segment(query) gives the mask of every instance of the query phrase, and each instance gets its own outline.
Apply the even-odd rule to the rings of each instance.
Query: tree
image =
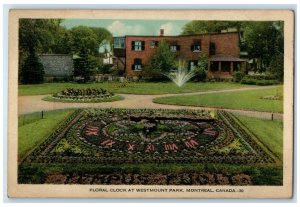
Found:
[[[34,50],[30,51],[29,55],[21,66],[20,76],[21,78],[21,83],[26,84],[38,84],[43,82],[44,73],[44,69],[42,64],[40,63],[39,59]]]
[[[257,59],[257,66],[260,71],[265,71],[269,66],[273,58],[278,54],[283,53],[283,36],[282,28],[279,22],[250,22],[244,29],[244,39],[246,47],[250,57]]]
[[[96,65],[95,60],[94,62],[93,56],[88,55],[87,51],[83,49],[80,52],[80,57],[75,60],[74,65],[74,76],[79,76],[83,77],[83,82],[85,83],[89,81],[90,80],[90,76],[95,75],[93,74],[97,71],[95,69]]]
[[[78,27],[73,27],[70,32],[72,36],[72,49],[73,53],[77,54],[84,50],[87,54],[93,55],[98,53],[99,45],[98,39],[97,36],[91,28],[84,26],[76,26]]]
[[[35,53],[47,53],[51,52],[51,46],[55,44],[55,37],[53,34],[59,27],[61,20],[57,19],[20,19],[19,26],[19,59],[20,77],[21,83],[31,84],[43,82],[43,78],[44,72],[42,64],[39,61],[38,55]]]
[[[157,49],[153,56],[150,59],[146,67],[144,72],[144,76],[149,77],[153,79],[161,79],[164,77],[163,74],[168,72],[176,67],[175,54],[175,53],[170,50],[170,46],[165,40],[161,40],[163,41],[160,41]]]
[[[73,42],[73,39],[70,30],[68,30],[64,27],[59,27],[55,34],[53,34],[57,37],[55,38],[55,42],[52,46],[51,44],[51,50],[53,54],[72,54],[73,52],[72,46]]]
[[[55,39],[57,36],[56,34],[60,27],[60,24],[61,20],[59,19],[20,19],[19,26],[19,48],[20,52],[26,53],[30,53],[28,52],[33,49],[34,50],[38,53],[51,53],[51,48],[55,43]]]
[[[102,43],[109,42],[111,44],[111,48],[112,48],[113,38],[112,34],[106,29],[105,28],[97,27],[91,27],[91,28],[95,34],[97,38],[97,41],[99,45],[97,46],[101,46]],[[107,41],[104,41],[105,40]]]
[[[182,34],[183,35],[199,34],[210,33],[217,33],[222,31],[220,30],[225,30],[229,28],[236,28],[239,32],[242,26],[242,22],[236,21],[205,21],[195,20],[186,24],[183,29]]]

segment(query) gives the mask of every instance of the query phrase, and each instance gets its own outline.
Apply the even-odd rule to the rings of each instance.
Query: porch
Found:
[[[208,77],[213,78],[224,78],[224,79],[228,78],[228,79],[232,78],[235,71],[241,71],[245,70],[246,66],[246,60],[238,58],[233,56],[227,55],[215,55],[209,57],[208,72]]]

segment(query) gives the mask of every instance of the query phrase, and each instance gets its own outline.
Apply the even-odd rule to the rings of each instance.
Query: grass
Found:
[[[18,128],[18,155],[19,161],[36,146],[42,142],[58,125],[75,110],[56,110],[58,111],[44,112],[43,120],[41,117],[41,113],[35,113],[27,115],[20,115],[18,118],[19,127]]]
[[[102,83],[89,83],[85,84],[71,83],[48,83],[32,85],[19,85],[19,96],[32,95],[40,95],[51,94],[59,92],[67,88],[76,88],[80,89],[91,88],[102,88],[114,93],[135,94],[152,94],[183,93],[200,91],[219,90],[249,87],[249,86],[237,83],[229,82],[209,82],[205,83],[199,82],[191,82],[187,83],[181,87],[176,86],[173,82],[156,82],[158,83],[150,82],[130,82],[124,85],[118,82],[104,82]]]
[[[245,116],[235,115],[242,123],[245,127],[249,129],[251,132],[253,134],[270,150],[282,160],[283,154],[283,121],[267,120],[250,117]]]
[[[48,96],[44,98],[43,99],[43,100],[51,102],[55,102],[72,103],[93,103],[106,102],[110,102],[122,100],[125,99],[122,96],[118,95],[113,95],[115,96],[105,98],[101,98],[95,99],[97,98],[85,99],[70,99],[64,98],[66,99],[60,98],[56,98],[52,96]]]
[[[218,93],[198,95],[174,96],[158,98],[154,99],[153,102],[163,104],[177,105],[196,106],[202,106],[220,108],[238,109],[245,110],[263,111],[272,112],[278,112],[283,113],[283,100],[272,100],[262,99],[261,97],[278,94],[282,96],[283,90],[283,86],[278,86],[274,88],[247,91],[231,92]]]

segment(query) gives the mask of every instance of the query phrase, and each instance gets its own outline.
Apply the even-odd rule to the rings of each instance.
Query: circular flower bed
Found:
[[[48,101],[69,102],[106,102],[120,100],[122,99],[122,97],[114,94],[102,88],[98,89],[89,88],[85,89],[80,89],[68,88],[58,93],[53,94],[53,96],[47,97],[42,100],[44,100]]]

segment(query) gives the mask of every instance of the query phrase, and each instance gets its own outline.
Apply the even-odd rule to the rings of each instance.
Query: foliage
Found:
[[[206,21],[198,20],[194,20],[190,22],[189,22],[184,26],[182,34],[185,35],[199,34],[210,33],[218,33],[222,31],[220,30],[225,30],[229,28],[235,28],[238,30],[240,30],[241,25],[242,27],[242,22],[234,21]]]
[[[252,181],[252,185],[282,185],[283,182],[282,167],[278,166],[262,165],[264,166],[221,164],[205,164],[201,163],[197,164],[157,163],[139,164],[141,165],[133,164],[104,164],[66,164],[68,163],[60,164],[57,163],[53,164],[49,163],[45,164],[29,164],[23,163],[19,165],[18,172],[18,183],[45,183],[46,179],[54,175],[62,175],[69,179],[62,180],[57,179],[55,184],[100,184],[104,185],[117,184],[130,185],[137,184],[148,185],[146,184],[156,185],[161,182],[166,178],[165,185],[232,185],[232,179],[237,177],[234,175],[240,174],[249,175]],[[151,176],[156,174],[165,176],[155,180],[155,183],[151,182]],[[239,185],[245,185],[242,181]],[[57,181],[65,181],[59,183]]]
[[[278,80],[259,80],[247,77],[244,77],[241,81],[242,84],[255,85],[265,86],[270,85],[276,85],[280,83]]]
[[[234,81],[237,82],[241,82],[241,81],[245,75],[244,72],[240,71],[236,71],[234,74]]]
[[[243,37],[244,39],[245,45],[250,57],[256,59],[256,69],[260,71],[265,71],[270,65],[274,58],[278,58],[277,54],[283,54],[283,22],[248,22],[244,29]]]
[[[70,32],[72,36],[72,45],[73,51],[75,54],[78,53],[82,54],[83,49],[84,50],[86,54],[93,54],[97,53],[99,42],[97,41],[97,37],[96,35],[91,28],[84,26],[76,26],[78,27],[73,27],[70,31]]]
[[[90,80],[90,76],[94,75],[96,72],[96,63],[94,59],[89,56],[87,50],[83,49],[82,49],[80,53],[80,57],[75,60],[74,63],[74,76],[79,76],[83,77],[83,82],[85,83],[89,81]]]
[[[59,30],[60,26],[59,27],[61,20],[59,19],[27,19],[23,18],[25,19],[20,19],[19,24],[19,49],[21,53],[28,53],[32,50],[34,50],[39,53],[51,53],[52,46],[56,44],[57,39],[57,36],[52,34],[54,34]]]
[[[280,81],[283,81],[284,75],[284,58],[283,53],[279,52],[275,55],[274,56],[271,61],[269,67],[268,71],[276,76],[276,79]]]
[[[270,85],[275,85],[281,83],[277,80],[277,76],[275,75],[269,75],[263,74],[261,75],[248,75],[243,77],[241,81],[242,84],[255,85],[259,85],[263,86]]]
[[[44,69],[42,64],[39,60],[39,59],[34,50],[30,50],[29,56],[27,57],[21,66],[20,76],[20,80],[22,84],[38,84],[43,83],[44,75]]]
[[[153,80],[157,80],[164,79],[164,77],[161,73],[168,73],[168,72],[176,67],[175,54],[170,50],[168,42],[164,40],[160,41],[157,49],[153,56],[150,59],[144,71],[143,70],[143,75],[147,77],[151,77]]]
[[[195,69],[195,78],[194,76],[193,80],[198,81],[205,81],[207,77],[208,63],[209,65],[208,56],[205,54],[201,54],[199,58],[197,67]]]

